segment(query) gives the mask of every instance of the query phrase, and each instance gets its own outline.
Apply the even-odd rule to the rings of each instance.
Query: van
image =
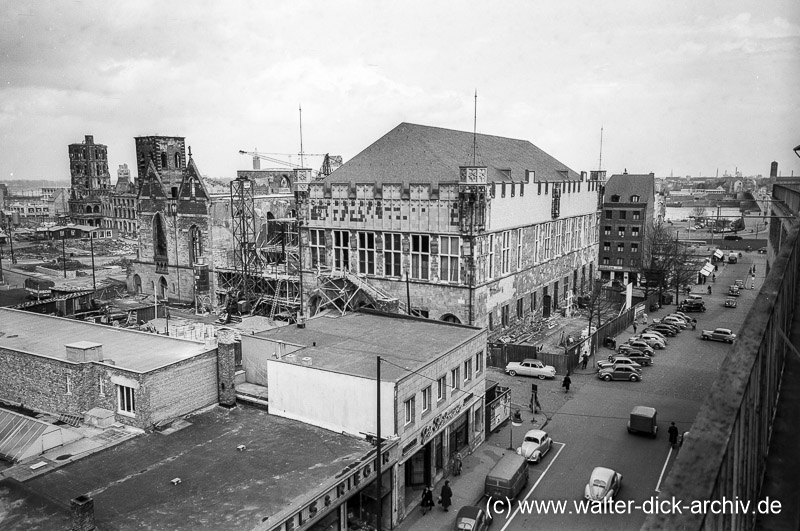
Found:
[[[628,434],[633,432],[645,433],[655,438],[658,430],[657,421],[657,413],[655,408],[643,406],[635,406],[631,412],[627,425]]]
[[[528,482],[528,464],[526,458],[516,453],[510,452],[505,454],[491,470],[487,475],[485,481],[485,493],[487,496],[502,500],[507,499],[513,499],[524,489]]]

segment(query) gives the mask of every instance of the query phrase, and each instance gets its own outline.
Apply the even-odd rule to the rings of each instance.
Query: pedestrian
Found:
[[[535,414],[542,410],[542,407],[538,399],[538,394],[534,393],[535,410]],[[535,416],[532,420],[532,422],[535,422]]]
[[[423,516],[433,508],[434,505],[432,487],[426,486],[423,491],[422,495],[422,499],[421,503]]]
[[[451,505],[452,495],[452,491],[449,485],[449,480],[446,480],[444,486],[442,487],[439,499],[439,502],[442,506],[445,512],[449,511],[449,506]]]
[[[695,329],[696,331],[697,321],[696,319],[692,319],[692,328],[693,332]]]
[[[571,385],[571,380],[568,372],[567,374],[563,380],[562,385],[565,389],[565,393],[569,391],[570,383]]]
[[[588,356],[587,354],[583,354],[582,359],[581,366],[582,364],[582,369],[586,369],[588,361]]]
[[[678,435],[678,429],[673,421],[668,429],[669,439],[670,444],[673,448],[677,445]]]
[[[754,275],[756,271],[756,267],[755,263],[752,267],[752,272]]]
[[[634,320],[633,325],[633,329],[635,335],[637,331],[637,324]]]
[[[715,284],[716,279],[716,275],[712,273],[712,282],[714,282]]]
[[[718,265],[715,264],[714,269],[715,272],[719,271],[718,270]]]
[[[529,407],[531,413],[535,413],[535,395],[536,394],[532,393],[530,398]]]
[[[707,291],[709,296],[710,294],[711,296],[712,292],[711,285],[710,287],[709,285]]]

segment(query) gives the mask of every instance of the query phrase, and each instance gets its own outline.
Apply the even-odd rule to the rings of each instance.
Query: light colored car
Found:
[[[666,343],[665,339],[655,335],[651,333],[644,333],[639,335],[631,337],[631,341],[643,341],[652,348],[656,350],[660,350],[666,348]]]
[[[629,358],[625,356],[609,356],[608,360],[601,360],[597,362],[597,366],[601,369],[613,366],[625,365],[633,367],[637,369],[641,369],[641,365],[635,362]]]
[[[544,430],[533,429],[535,430],[530,430],[526,433],[521,447],[517,449],[517,453],[525,458],[528,462],[539,463],[544,455],[552,448],[552,440]]]
[[[730,329],[724,328],[717,328],[713,330],[703,330],[701,334],[701,339],[706,340],[712,340],[721,341],[729,343],[733,343],[736,337],[736,336]]]
[[[654,336],[660,339],[666,344],[668,344],[668,340],[666,336],[663,334],[657,331],[645,331],[640,335],[645,336]]]
[[[675,326],[681,329],[686,329],[688,325],[684,320],[674,317],[669,316],[665,316],[658,322]]]
[[[509,362],[505,368],[505,372],[511,376],[514,376],[518,374],[528,376],[538,377],[539,379],[554,378],[556,374],[556,370],[553,366],[545,365],[541,360],[535,359],[525,359],[521,362]]]
[[[727,298],[725,301],[724,306],[726,307],[735,308],[737,305],[737,300],[733,298]]]
[[[585,487],[584,497],[590,501],[599,502],[606,500],[613,500],[618,493],[621,487],[622,475],[609,468],[601,467],[596,467],[592,472],[588,483]]]
[[[600,369],[597,374],[599,378],[605,381],[618,380],[628,380],[634,382],[640,381],[642,379],[641,370],[629,365],[616,365]]]
[[[619,355],[626,355],[625,352],[633,349],[641,351],[644,354],[651,357],[655,355],[654,349],[645,341],[631,338],[627,343],[619,346],[618,351]]]

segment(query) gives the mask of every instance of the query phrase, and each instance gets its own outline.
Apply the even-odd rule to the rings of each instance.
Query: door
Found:
[[[543,308],[542,306],[543,313],[543,317],[546,318],[550,317],[552,304],[551,297],[550,295],[544,295],[543,298]]]

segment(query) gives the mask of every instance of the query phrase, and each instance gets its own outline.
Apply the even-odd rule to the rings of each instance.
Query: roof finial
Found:
[[[188,146],[188,155],[190,159],[192,157],[191,146]]]
[[[473,156],[472,165],[475,166],[476,164],[477,139],[476,135],[477,113],[477,89],[475,89],[474,102],[474,113],[473,136]]]

